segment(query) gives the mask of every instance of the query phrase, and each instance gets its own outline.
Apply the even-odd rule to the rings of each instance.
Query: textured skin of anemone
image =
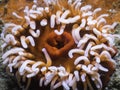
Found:
[[[15,7],[11,8],[14,10],[7,12],[12,14],[14,17],[7,17],[7,18],[4,24],[3,31],[1,34],[1,36],[4,42],[2,46],[3,52],[4,52],[2,56],[3,62],[6,66],[6,70],[14,74],[18,81],[19,86],[27,90],[31,90],[35,89],[37,90],[41,89],[48,90],[48,89],[55,90],[55,89],[66,90],[100,90],[104,89],[108,82],[115,69],[115,61],[113,58],[117,52],[116,47],[114,47],[114,37],[120,37],[111,33],[114,29],[117,24],[115,21],[113,24],[107,23],[108,18],[110,14],[99,13],[103,9],[99,8],[93,9],[91,5],[86,5],[80,0],[74,0],[76,1],[68,0],[46,0],[40,1],[34,0],[34,2],[30,4],[29,2],[28,6],[24,6],[20,10],[21,12],[14,11]]]

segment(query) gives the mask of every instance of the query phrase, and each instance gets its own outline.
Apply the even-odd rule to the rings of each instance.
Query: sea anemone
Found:
[[[3,52],[2,59],[4,59],[3,64],[7,65],[7,71],[14,73],[17,79],[20,86],[24,86],[24,89],[30,89],[31,85],[35,85],[34,81],[43,89],[48,86],[48,88],[52,90],[60,88],[61,89],[68,90],[72,89],[73,90],[102,90],[106,85],[110,77],[115,69],[115,60],[112,58],[116,55],[117,51],[114,45],[114,39],[119,36],[111,33],[114,29],[117,24],[117,21],[112,24],[107,24],[106,18],[109,17],[109,14],[104,14],[98,13],[103,9],[97,8],[93,10],[91,5],[86,5],[80,0],[42,0],[40,5],[37,0],[34,0],[34,4],[30,7],[26,6],[23,12],[24,14],[20,15],[16,12],[12,12],[12,15],[23,22],[18,23],[12,22],[5,22],[1,36],[4,42],[2,46]]]

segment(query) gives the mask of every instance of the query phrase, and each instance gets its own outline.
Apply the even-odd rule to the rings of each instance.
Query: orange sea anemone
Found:
[[[20,14],[12,11],[12,15],[22,22],[5,22],[1,36],[4,42],[5,43],[1,46],[4,52],[3,56],[2,54],[3,64],[7,64],[7,70],[12,73],[14,73],[17,79],[20,86],[25,86],[22,88],[26,89],[32,89],[37,90],[37,88],[48,89],[48,88],[52,90],[58,89],[69,90],[102,90],[106,85],[109,80],[109,78],[113,72],[115,68],[115,60],[112,58],[116,55],[117,51],[114,45],[114,39],[119,36],[111,33],[114,29],[117,24],[117,21],[112,24],[107,24],[106,18],[109,17],[109,14],[103,14],[99,13],[103,9],[99,8],[93,9],[91,5],[86,5],[80,0],[41,0],[41,4],[39,4],[39,0],[34,0],[32,7],[26,6],[21,16]],[[33,87],[35,86],[40,86],[38,87]]]

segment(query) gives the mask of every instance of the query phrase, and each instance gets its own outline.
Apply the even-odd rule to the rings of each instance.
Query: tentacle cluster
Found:
[[[93,11],[91,5],[83,5],[81,0],[43,0],[45,5],[43,6],[45,7],[38,6],[37,0],[34,0],[34,4],[30,9],[27,5],[24,10],[24,16],[20,16],[14,12],[13,13],[13,14],[16,18],[21,19],[24,21],[21,25],[10,22],[4,24],[3,32],[2,32],[1,36],[4,41],[4,43],[1,47],[5,51],[2,57],[4,61],[3,60],[3,64],[7,64],[7,66],[12,73],[14,69],[17,69],[16,74],[16,76],[19,82],[24,81],[22,82],[27,81],[26,78],[28,78],[28,82],[26,87],[27,89],[29,85],[32,77],[34,77],[37,75],[41,75],[39,84],[42,88],[42,86],[50,84],[50,89],[53,90],[60,87],[61,85],[66,90],[70,90],[71,87],[74,90],[78,90],[78,83],[82,81],[82,86],[84,90],[88,89],[93,90],[94,88],[91,83],[92,82],[94,83],[96,88],[100,90],[101,90],[103,86],[102,84],[100,71],[103,72],[108,72],[112,68],[106,66],[101,63],[105,62],[109,62],[113,64],[113,68],[115,65],[115,60],[113,60],[113,56],[116,54],[116,50],[114,47],[114,38],[116,37],[120,38],[120,36],[110,34],[110,33],[114,28],[117,24],[116,22],[111,25],[108,25],[106,20],[105,18],[109,16],[108,14],[104,14],[98,15],[98,12],[102,11],[101,10],[101,8],[97,8]],[[61,66],[56,66],[52,65],[52,60],[49,53],[45,47],[42,48],[41,51],[44,55],[46,61],[42,61],[40,57],[38,61],[38,59],[33,52],[29,51],[32,50],[29,48],[34,48],[39,47],[36,41],[37,39],[41,38],[41,37],[44,32],[43,28],[48,28],[52,31],[57,35],[60,36],[66,31],[70,33],[73,39],[76,46],[68,51],[68,57],[72,59],[73,58],[74,58],[76,54],[77,56],[74,61],[74,65],[75,69],[74,71],[68,72],[65,67]],[[8,47],[7,51],[5,48]],[[70,30],[65,30],[68,29]]]

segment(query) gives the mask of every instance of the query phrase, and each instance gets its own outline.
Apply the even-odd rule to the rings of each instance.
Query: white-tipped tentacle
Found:
[[[53,90],[53,85],[54,87],[56,80],[57,82],[58,76],[56,76],[56,78],[55,76],[51,82],[51,86],[50,84],[51,88],[51,90]]]
[[[89,11],[92,7],[91,5],[87,5],[80,8],[82,9],[79,9],[83,12]]]
[[[112,60],[111,54],[107,51],[103,50],[105,51],[101,52],[100,57],[105,56],[111,61],[115,64],[116,64],[115,60],[113,58]]]
[[[50,22],[50,27],[53,28],[54,28],[55,24],[56,15],[52,14],[54,15],[51,15]]]
[[[79,10],[81,5],[83,4],[80,2],[78,2],[75,6],[75,10]]]
[[[101,65],[101,64],[96,63],[95,66],[100,70],[106,72],[110,71],[109,70]]]
[[[26,16],[29,16],[29,7],[27,6],[25,6],[25,8],[23,12],[24,12]]]
[[[19,69],[20,76],[21,74],[22,76],[25,72],[25,69],[28,64],[34,64],[35,62],[31,60],[26,60],[26,62],[25,60]]]
[[[12,23],[5,23],[4,25],[5,29],[12,27],[18,26],[16,24]]]
[[[68,56],[71,58],[73,58],[73,54],[75,53],[76,54],[84,54],[84,50],[76,49],[72,49],[68,52]]]
[[[15,39],[14,35],[10,34],[8,34],[4,37],[6,38],[3,38],[4,40],[7,44],[12,43],[10,44],[15,45],[19,42]]]
[[[90,63],[89,59],[85,56],[80,56],[75,60],[74,64],[77,65],[80,61],[84,61],[84,65],[85,63],[86,65]]]
[[[69,86],[72,87],[76,81],[76,78],[74,76],[69,83]]]
[[[73,24],[72,32],[72,36],[76,44],[78,44],[79,41],[81,37],[80,34],[81,27],[76,24],[74,26]]]
[[[84,44],[90,39],[94,40],[97,44],[98,43],[98,39],[94,36],[93,35],[85,34],[84,36],[79,42],[77,46],[78,47],[79,47]]]
[[[24,16],[25,19],[27,24],[29,25],[30,23],[30,17],[28,16]]]
[[[90,42],[86,48],[85,51],[84,56],[88,57],[89,53],[89,52],[91,48],[95,43],[91,42]]]
[[[12,34],[17,35],[20,30],[24,30],[23,29],[21,25],[15,25],[17,26],[13,27],[11,31],[12,31]]]
[[[81,0],[74,0],[73,2],[69,0],[69,4],[70,2],[74,8],[80,1],[81,3]]]
[[[55,75],[55,73],[47,72],[45,75],[45,80],[44,84],[45,86],[49,84],[51,82]]]
[[[43,83],[45,79],[45,77],[41,77],[43,78],[40,78],[39,85],[41,88],[43,85]]]
[[[60,82],[56,83],[53,87],[53,90],[56,89],[62,85],[62,82]]]
[[[60,29],[60,31],[56,30],[53,31],[58,35],[62,35],[66,26],[67,25],[62,25]]]
[[[48,13],[50,12],[49,7],[45,7],[45,12]]]
[[[47,61],[47,65],[46,63],[47,66],[51,66],[52,62],[52,61],[46,49],[44,48],[43,47],[42,51],[44,54]]]
[[[94,50],[103,48],[114,53],[116,52],[113,48],[106,45],[102,43],[103,44],[99,44],[92,47],[91,50],[93,50],[94,52]]]
[[[57,11],[56,14],[56,23],[59,24],[60,24],[59,19],[60,19],[60,15],[63,13],[61,11]]]
[[[102,28],[102,30],[106,29],[104,30],[110,30],[115,28],[115,26],[119,23],[115,22],[111,25],[104,25]]]
[[[58,19],[61,23],[66,24],[74,23],[78,21],[80,18],[79,14],[78,16],[71,17],[66,19],[62,18]]]
[[[29,14],[30,17],[34,19],[36,19],[38,17],[34,14]]]
[[[64,81],[62,81],[62,85],[65,90],[70,90],[70,88],[66,82]]]
[[[65,67],[61,66],[59,67],[58,68],[58,72],[59,70],[58,75],[62,78],[66,77],[70,74],[67,72],[66,73]]]
[[[21,35],[20,41],[21,39],[21,43],[24,48],[28,48],[28,44],[30,43],[33,47],[35,46],[35,42],[32,36],[26,36],[28,37],[22,36]]]
[[[82,13],[82,17],[85,17],[90,16],[94,13],[91,11],[87,11],[89,12],[84,12]]]
[[[99,18],[98,16],[96,20],[98,21],[102,18],[110,16],[107,14],[103,14],[99,16]]]
[[[12,15],[19,19],[23,19],[24,18],[20,16],[15,12],[13,12]]]
[[[32,71],[33,72],[27,75],[27,78],[30,78],[37,75],[39,72],[40,71],[38,67],[41,66],[45,66],[45,63],[44,63],[40,61],[38,62],[37,62],[34,64],[33,64],[31,69]]]
[[[36,22],[34,21],[30,21],[30,28],[34,30],[36,29]]]
[[[87,25],[90,26],[94,26],[97,22],[97,21],[93,19],[93,16],[89,16],[87,19]]]
[[[93,27],[93,31],[98,38],[100,38],[102,34],[98,29],[94,28]]]
[[[13,48],[4,53],[2,56],[3,59],[7,58],[8,56],[14,54],[18,54],[18,52],[23,51],[25,50],[22,48],[15,47],[17,48]]]
[[[74,74],[76,78],[76,81],[80,81],[80,78],[79,71],[74,71]]]
[[[68,14],[70,14],[70,10],[66,10],[61,16],[60,18],[64,19],[67,18]]]
[[[72,32],[72,36],[74,40],[74,41],[77,45],[78,42],[75,35],[75,30],[73,28]]]
[[[37,28],[36,33],[34,30],[30,29],[29,30],[30,33],[33,37],[38,38],[40,35],[40,30],[38,29]]]
[[[40,23],[41,26],[46,26],[48,24],[47,19],[42,19]]]
[[[104,18],[100,18],[102,19],[98,20],[97,25],[97,27],[101,26],[99,25],[103,23],[106,24],[106,20]]]
[[[42,12],[35,10],[31,10],[33,9],[29,10],[29,13],[32,14],[37,14],[42,15]]]
[[[85,28],[86,23],[86,19],[83,18],[81,21],[80,28]]]
[[[97,8],[93,11],[93,15],[94,15],[98,12],[102,10],[101,8]]]
[[[81,77],[81,81],[84,82],[86,81],[86,73],[82,73]]]
[[[45,12],[48,8],[49,7],[45,7],[45,9],[42,7],[37,7],[37,9],[36,7],[37,11],[42,12],[45,10]]]
[[[8,65],[9,69],[10,67],[10,72],[12,72],[13,65],[14,67],[21,58],[21,56],[18,56],[16,57],[12,60],[14,61],[9,64]]]

